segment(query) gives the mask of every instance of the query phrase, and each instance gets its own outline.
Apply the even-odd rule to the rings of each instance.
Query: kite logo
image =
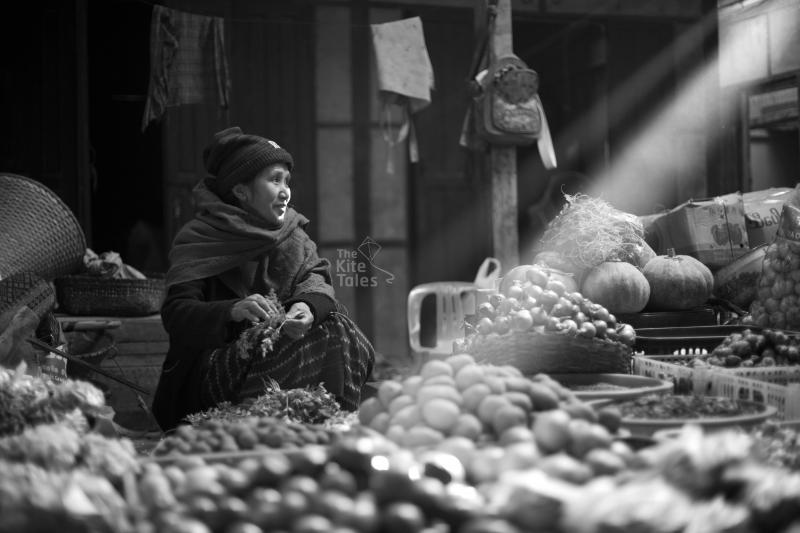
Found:
[[[392,273],[381,268],[375,263],[375,259],[382,247],[370,237],[366,237],[356,250],[339,249],[335,265],[335,274],[340,286],[360,288],[379,286],[379,276],[370,274],[376,271],[384,274],[386,284],[392,284],[395,277]]]

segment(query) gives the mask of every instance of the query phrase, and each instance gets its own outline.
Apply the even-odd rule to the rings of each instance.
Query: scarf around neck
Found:
[[[281,226],[269,228],[264,220],[238,207],[225,202],[209,188],[207,180],[202,180],[192,191],[196,206],[195,217],[181,228],[175,238],[169,254],[170,267],[165,278],[167,287],[177,284],[218,275],[268,252],[291,236],[295,229],[304,227],[308,222],[307,218],[290,207]]]

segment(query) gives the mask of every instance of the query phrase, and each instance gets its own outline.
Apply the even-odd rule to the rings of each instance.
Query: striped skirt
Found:
[[[208,363],[208,374],[203,382],[201,394],[205,410],[225,401],[236,403],[244,399],[264,394],[266,385],[271,379],[277,382],[282,389],[299,388],[321,384],[335,397],[343,410],[355,411],[360,405],[362,388],[372,372],[375,358],[374,350],[370,342],[350,318],[340,312],[334,312],[299,339],[291,339],[285,335],[279,338],[272,351],[264,357],[239,358],[235,350],[235,342],[211,352]]]

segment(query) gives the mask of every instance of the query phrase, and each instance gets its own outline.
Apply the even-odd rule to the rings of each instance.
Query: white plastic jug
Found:
[[[453,354],[453,341],[465,337],[465,316],[476,312],[476,288],[474,283],[462,282],[433,282],[415,286],[410,292],[408,298],[408,323],[409,343],[413,352],[426,352],[430,354],[444,355]],[[429,295],[435,295],[436,303],[436,344],[432,346],[422,346],[420,338],[420,318],[423,299]]]

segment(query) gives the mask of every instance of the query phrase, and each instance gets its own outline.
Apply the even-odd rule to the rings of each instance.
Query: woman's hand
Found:
[[[293,339],[297,339],[306,334],[313,324],[314,317],[308,305],[304,302],[296,302],[291,307],[287,313],[285,322],[282,328],[286,335]]]
[[[240,322],[244,320],[248,320],[252,322],[258,322],[266,320],[269,316],[277,314],[278,312],[273,303],[261,294],[252,294],[235,303],[231,309],[230,314],[231,321]]]

